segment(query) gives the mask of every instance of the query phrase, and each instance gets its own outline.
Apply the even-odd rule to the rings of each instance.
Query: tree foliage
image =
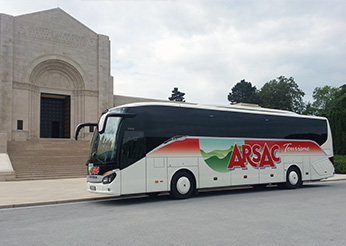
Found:
[[[276,79],[270,81],[263,85],[263,86],[259,92],[260,104],[261,106],[269,108],[279,109],[293,111],[298,113],[302,112],[304,108],[303,97],[305,94],[301,89],[300,91],[298,84],[295,82],[293,77],[288,78],[281,76]]]
[[[333,137],[334,149],[334,153],[340,155],[346,155],[346,83],[344,85],[336,89],[336,92],[333,98],[327,105],[325,112],[329,120],[332,132]]]
[[[177,87],[173,89],[172,92],[172,96],[168,98],[170,101],[174,101],[185,102],[185,97],[184,99],[185,93],[179,91]]]
[[[258,103],[258,99],[257,90],[255,86],[252,86],[251,82],[247,82],[243,79],[234,86],[231,91],[228,95],[228,100],[232,103],[230,104],[241,103]]]
[[[256,103],[263,107],[286,110],[311,115],[315,115],[327,117],[329,121],[333,138],[334,150],[334,154],[339,155],[346,155],[346,83],[338,88],[329,86],[316,87],[313,92],[313,103],[309,102],[305,105],[303,102],[303,97],[305,94],[299,87],[292,77],[288,78],[281,76],[266,83],[259,91],[249,82],[242,80],[236,84],[228,95],[228,99],[232,104],[241,102],[250,103]]]
[[[313,92],[313,97],[314,101],[312,103],[308,103],[304,111],[304,114],[323,116],[328,118],[332,132],[334,148],[334,154],[341,155],[346,155],[346,90],[346,83],[344,85],[338,88],[329,86],[327,85],[323,87],[316,87]]]
[[[332,87],[327,85],[323,87],[316,87],[313,92],[313,96],[314,102],[312,103],[308,102],[304,111],[304,114],[326,116],[328,112],[328,108],[330,103],[334,100],[337,92],[338,92],[338,88]]]

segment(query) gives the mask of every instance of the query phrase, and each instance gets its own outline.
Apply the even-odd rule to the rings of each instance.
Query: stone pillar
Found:
[[[7,133],[1,132],[0,133],[0,153],[7,153]]]
[[[15,17],[3,14],[0,14],[0,132],[6,132],[8,139],[11,139],[12,117],[12,105],[13,71],[13,43],[14,35],[13,31],[14,27],[14,18]]]
[[[110,75],[110,41],[108,36],[102,35],[98,35],[98,79],[99,101],[99,110],[98,115],[100,115],[104,110],[109,108],[113,106],[113,81]]]

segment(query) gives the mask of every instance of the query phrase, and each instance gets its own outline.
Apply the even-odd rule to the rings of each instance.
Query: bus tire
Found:
[[[302,184],[302,179],[300,169],[295,166],[293,166],[289,168],[286,175],[286,182],[284,183],[286,188],[290,189],[294,189],[299,188]]]
[[[175,198],[176,199],[185,199],[190,197],[195,193],[196,187],[196,183],[194,178],[192,174],[186,171],[180,171],[174,175],[171,182],[171,188],[170,193],[171,197]]]

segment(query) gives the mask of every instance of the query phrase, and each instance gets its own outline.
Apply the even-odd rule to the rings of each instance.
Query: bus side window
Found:
[[[124,134],[123,141],[121,149],[121,167],[124,168],[139,160],[145,156],[146,147],[145,144],[144,132],[140,131],[125,131]]]

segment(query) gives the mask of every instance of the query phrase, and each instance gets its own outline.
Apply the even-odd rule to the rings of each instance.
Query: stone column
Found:
[[[0,133],[0,153],[7,153],[7,133],[1,132]]]
[[[7,138],[11,140],[12,114],[12,105],[13,71],[13,43],[14,35],[13,31],[14,27],[14,18],[15,17],[3,14],[0,14],[0,133],[7,133]]]
[[[102,35],[98,35],[98,79],[99,101],[99,110],[98,115],[100,115],[104,110],[113,106],[113,82],[110,75],[110,41],[108,36]]]

